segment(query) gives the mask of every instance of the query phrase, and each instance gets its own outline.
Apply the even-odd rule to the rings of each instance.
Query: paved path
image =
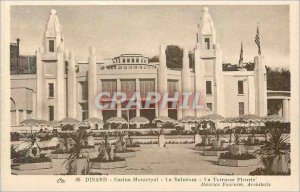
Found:
[[[217,157],[203,156],[201,151],[197,151],[193,149],[194,144],[170,144],[165,148],[160,148],[156,145],[142,145],[140,151],[136,152],[136,157],[131,158],[127,158],[127,163],[128,167],[124,168],[105,170],[101,170],[101,174],[118,175],[233,175],[247,175],[258,167],[261,167],[262,165],[251,166],[247,167],[237,167],[217,166]],[[53,169],[48,169],[36,171],[27,172],[26,174],[38,174],[42,175],[47,174],[57,174],[64,169],[62,169],[62,165],[63,160],[53,160]]]
[[[100,172],[107,174],[134,175],[201,175],[229,175],[233,174],[238,175],[247,175],[258,167],[263,166],[261,165],[245,167],[237,167],[217,166],[217,157],[203,156],[201,151],[197,151],[193,149],[194,144],[178,145],[174,145],[170,144],[165,148],[159,148],[155,145],[143,145],[140,151],[136,153],[136,157],[127,159],[128,168],[109,170],[104,170]]]

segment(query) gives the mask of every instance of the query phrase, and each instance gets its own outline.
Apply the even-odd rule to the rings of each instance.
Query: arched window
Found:
[[[10,99],[11,105],[10,110],[13,111],[11,110],[16,110],[16,106],[15,102],[11,97]]]
[[[10,105],[11,120],[11,125],[14,126],[18,124],[20,122],[16,122],[16,105],[15,101],[11,98],[10,97],[11,107]]]

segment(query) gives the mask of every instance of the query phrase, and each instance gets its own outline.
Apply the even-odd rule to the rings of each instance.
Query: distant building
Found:
[[[35,74],[36,72],[36,56],[34,55],[20,55],[20,38],[19,40],[18,38],[16,43],[11,43],[10,46],[10,72],[12,75],[21,74]]]
[[[207,8],[203,8],[201,21],[197,34],[197,41],[194,51],[194,67],[189,67],[189,50],[184,49],[182,69],[175,69],[167,68],[166,61],[165,47],[161,45],[159,55],[159,62],[149,62],[149,58],[139,54],[123,54],[111,59],[97,60],[95,48],[91,47],[88,61],[75,61],[73,52],[67,53],[64,48],[64,38],[59,20],[55,10],[51,10],[43,39],[44,45],[36,53],[36,74],[11,75],[11,103],[12,125],[18,125],[23,119],[32,118],[50,120],[60,120],[66,117],[70,117],[82,120],[92,117],[98,117],[104,120],[114,116],[124,117],[125,119],[137,116],[143,116],[151,120],[158,116],[168,116],[175,119],[180,119],[185,116],[192,116],[199,117],[207,114],[216,113],[226,117],[233,117],[244,114],[255,114],[263,117],[268,114],[267,100],[269,95],[267,92],[265,60],[263,56],[254,56],[254,71],[224,71],[222,64],[222,50],[217,42],[214,24]],[[201,92],[204,109],[185,109],[173,108],[169,104],[167,109],[156,105],[151,105],[145,109],[126,109],[123,104],[117,103],[116,108],[108,110],[97,110],[94,103],[96,94],[100,92],[112,92],[122,91],[128,94],[138,91],[143,95],[155,91],[162,93],[167,92],[172,93],[176,91],[182,91]],[[288,120],[289,102],[289,97],[279,97],[283,108],[281,114]],[[270,93],[273,99],[278,99],[275,93]],[[272,112],[279,113],[272,107]]]

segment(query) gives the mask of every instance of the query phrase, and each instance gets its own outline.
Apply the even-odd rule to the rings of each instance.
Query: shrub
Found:
[[[256,156],[252,154],[245,152],[247,153],[237,154],[233,154],[229,152],[225,152],[227,153],[221,153],[220,155],[220,159],[229,159],[240,160],[244,160],[255,159],[256,157]]]

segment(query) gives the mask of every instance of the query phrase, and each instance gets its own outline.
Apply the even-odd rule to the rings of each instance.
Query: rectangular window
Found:
[[[134,58],[133,59],[132,57],[131,62],[134,63]]]
[[[238,94],[244,94],[244,90],[243,81],[238,81]]]
[[[136,89],[136,84],[135,80],[121,80],[121,92],[125,93],[127,96],[127,98],[130,98],[132,96]]]
[[[210,49],[210,38],[205,38],[205,39],[204,42],[205,40],[206,49]]]
[[[81,99],[84,100],[88,100],[88,82],[86,81],[82,81],[84,82],[80,82],[81,86]]]
[[[177,81],[175,80],[168,80],[167,84],[168,82],[168,89],[169,97],[172,98],[174,97],[176,91],[177,93],[178,90],[177,85]]]
[[[123,58],[123,63],[125,63],[125,58]]]
[[[48,83],[48,97],[49,97],[53,98],[54,96],[54,83]]]
[[[139,58],[136,58],[136,62],[138,63],[139,62]]]
[[[54,40],[49,40],[49,52],[54,52]]]
[[[102,92],[107,92],[111,93],[111,95],[115,92],[117,91],[117,81],[115,80],[102,80]]]
[[[155,90],[155,81],[152,79],[142,79],[144,80],[140,80],[140,93],[142,98],[146,98],[149,91],[150,92],[154,92]]]
[[[127,61],[127,63],[130,63],[130,58],[128,58]]]
[[[239,102],[239,115],[244,115],[244,102]]]
[[[207,95],[211,95],[212,93],[212,82],[210,81],[206,81],[206,93]]]
[[[87,103],[83,103],[82,105],[81,103],[82,111],[82,121],[88,118],[88,104]]]
[[[212,103],[207,103],[206,106],[207,110],[213,111],[212,110]]]
[[[54,106],[48,106],[49,116],[49,121],[53,121],[54,119]]]

